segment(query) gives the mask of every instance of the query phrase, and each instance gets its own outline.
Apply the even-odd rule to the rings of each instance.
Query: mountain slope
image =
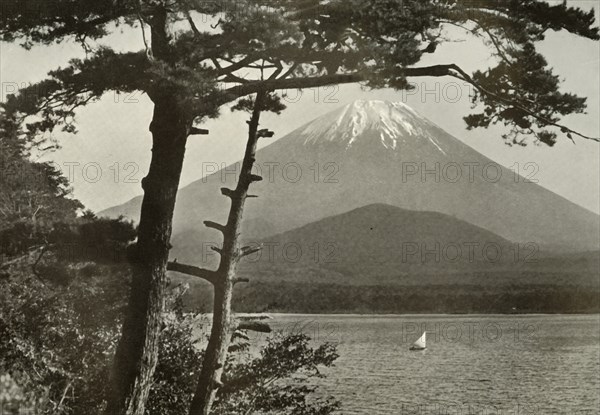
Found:
[[[257,241],[263,245],[263,252],[244,258],[237,273],[251,281],[236,288],[234,303],[236,310],[247,312],[276,312],[321,313],[344,312],[364,313],[467,312],[491,313],[538,312],[597,312],[599,252],[556,256],[549,256],[525,246],[520,247],[486,230],[441,213],[411,211],[388,205],[373,204],[333,216]],[[172,273],[175,284],[182,280],[192,284],[185,302],[195,309],[200,305],[210,309],[210,290],[198,280]],[[209,259],[204,266],[213,266],[217,255],[206,249],[204,258]]]
[[[305,270],[311,267],[323,268],[343,275],[346,282],[352,277],[357,278],[363,283],[376,283],[387,277],[397,280],[399,276],[414,274],[451,274],[463,271],[474,272],[484,269],[497,268],[510,264],[513,256],[511,242],[483,229],[441,213],[411,211],[384,204],[373,204],[327,218],[259,241],[265,248],[262,253],[249,260],[246,269],[256,274],[261,267],[277,267],[281,276],[287,273],[286,268],[301,268]]]
[[[298,129],[258,152],[256,172],[264,177],[264,181],[253,185],[252,193],[261,197],[248,200],[244,215],[243,235],[248,239],[256,240],[373,203],[383,203],[410,210],[440,212],[475,225],[514,242],[534,242],[546,248],[568,251],[596,250],[599,245],[599,216],[533,183],[529,183],[477,152],[403,104],[378,101],[358,101],[325,115]],[[238,163],[181,189],[178,197],[174,223],[173,254],[184,260],[196,260],[200,244],[220,243],[220,234],[201,225],[204,220],[225,222],[229,201],[220,194],[220,187],[236,185],[232,171],[240,168]],[[100,215],[115,216],[122,214],[133,219],[138,219],[141,198],[136,198],[125,204],[105,211]]]
[[[581,275],[580,283],[594,277],[599,263],[597,254],[582,255],[548,256],[531,244],[516,244],[477,226],[441,213],[411,211],[384,204],[373,204],[331,217],[258,241],[264,250],[242,262],[241,272],[252,276],[252,280],[322,283],[369,284],[418,284],[430,282],[454,284],[477,283],[488,285],[512,283],[518,284],[533,283],[533,281],[522,281],[521,273],[549,274],[552,283],[558,283],[554,274]],[[494,280],[501,273],[503,278]]]

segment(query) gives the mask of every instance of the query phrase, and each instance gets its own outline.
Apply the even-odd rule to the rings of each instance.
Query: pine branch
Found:
[[[194,266],[184,264],[173,261],[167,263],[167,270],[185,274],[191,276],[197,277],[205,280],[211,283],[211,284],[215,284],[217,278],[217,274],[213,271],[212,271]]]
[[[197,128],[196,127],[192,127],[190,130],[189,134],[192,135],[208,135],[210,130]]]
[[[227,226],[211,221],[204,221],[204,225],[209,228],[211,228],[220,231],[221,233],[225,233],[227,229]]]
[[[248,95],[264,89],[272,90],[313,88],[338,84],[359,83],[368,80],[368,75],[362,71],[349,74],[339,74],[314,77],[281,79],[251,82],[227,89],[221,96],[223,103],[232,101],[242,96]],[[503,98],[481,86],[456,64],[443,64],[424,67],[404,68],[401,72],[404,77],[453,77],[467,82],[489,98],[497,102],[515,107],[545,124],[559,128],[562,132],[573,134],[591,141],[600,142],[600,138],[592,137],[578,132],[564,125],[548,119],[508,99]]]
[[[240,249],[239,254],[238,254],[240,258],[243,257],[248,256],[261,251],[264,248],[261,246],[245,246]]]

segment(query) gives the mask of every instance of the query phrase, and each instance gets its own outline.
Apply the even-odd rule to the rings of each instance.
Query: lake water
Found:
[[[393,316],[318,315],[274,315],[273,327],[278,331],[306,333],[317,341],[337,343],[340,356],[335,367],[327,371],[328,378],[318,381],[323,392],[334,396],[342,402],[341,414],[436,414],[519,414],[600,414],[600,316],[483,315],[455,316],[441,315]],[[409,352],[409,347],[422,331],[427,331],[427,351]]]

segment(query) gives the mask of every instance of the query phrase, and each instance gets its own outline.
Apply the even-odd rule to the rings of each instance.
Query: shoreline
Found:
[[[410,313],[404,314],[392,313],[388,314],[374,313],[296,313],[274,312],[272,313],[255,313],[257,315],[264,315],[266,314],[274,318],[278,316],[325,316],[348,317],[378,317],[382,318],[391,317],[417,317],[440,316],[448,317],[455,316],[471,316],[475,317],[479,316],[484,317],[494,316],[509,317],[514,317],[521,316],[525,317],[546,316],[598,316],[600,319],[600,313]],[[253,315],[254,313],[238,313],[245,315]]]

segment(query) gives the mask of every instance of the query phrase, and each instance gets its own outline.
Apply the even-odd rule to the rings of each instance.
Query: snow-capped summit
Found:
[[[434,124],[404,103],[376,100],[358,100],[337,110],[320,117],[297,131],[304,140],[305,144],[315,143],[321,140],[344,143],[346,148],[350,148],[359,140],[368,139],[378,141],[386,148],[397,149],[403,140],[420,138],[428,140],[444,153],[431,130]]]

